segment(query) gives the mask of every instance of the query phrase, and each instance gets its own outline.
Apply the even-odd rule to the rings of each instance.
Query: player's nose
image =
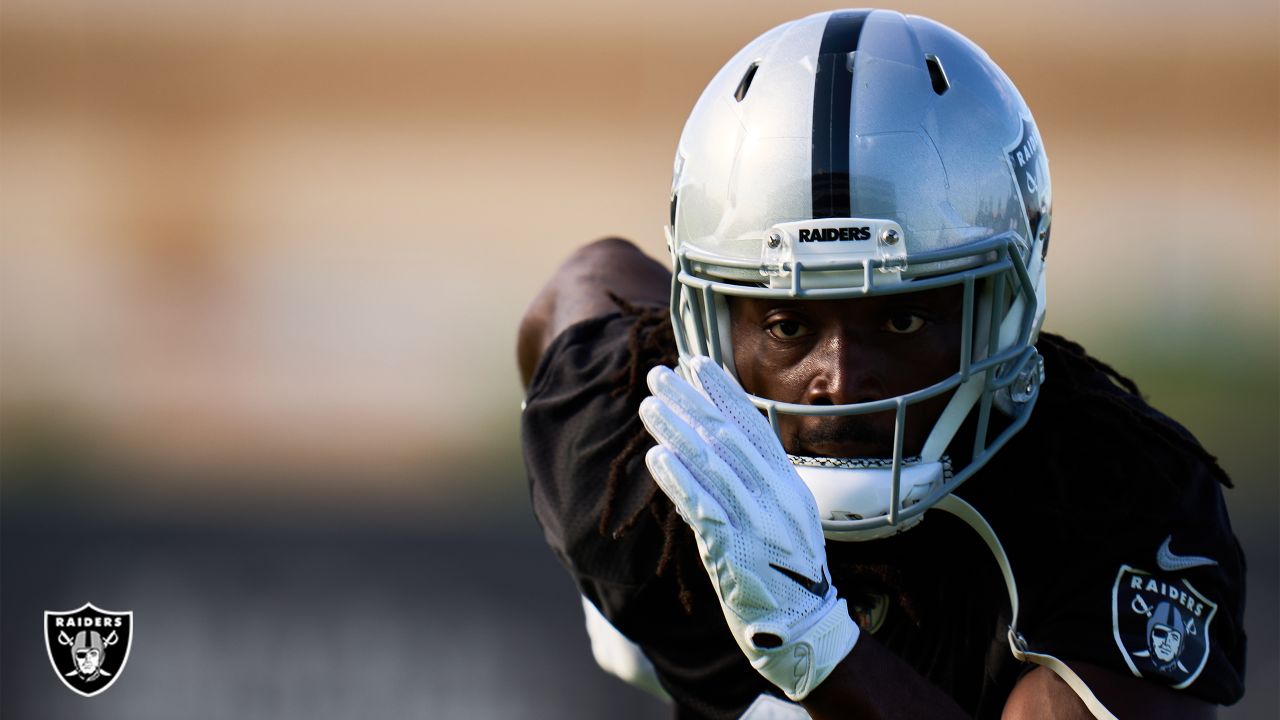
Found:
[[[815,405],[838,405],[871,402],[885,398],[885,385],[883,379],[883,355],[854,336],[842,333],[832,333],[816,343],[809,357],[813,364],[811,379],[806,390],[805,403]]]

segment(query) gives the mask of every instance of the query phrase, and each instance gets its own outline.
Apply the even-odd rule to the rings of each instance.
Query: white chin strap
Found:
[[[941,499],[934,507],[945,511],[959,518],[972,528],[983,540],[997,561],[1009,594],[1011,606],[1011,619],[1007,637],[1011,652],[1017,660],[1046,667],[1059,676],[1076,694],[1094,717],[1100,720],[1116,720],[1116,716],[1109,711],[1079,676],[1063,661],[1051,655],[1027,651],[1027,642],[1017,629],[1019,606],[1018,592],[1012,569],[1002,545],[993,529],[976,508],[954,494],[949,494]]]

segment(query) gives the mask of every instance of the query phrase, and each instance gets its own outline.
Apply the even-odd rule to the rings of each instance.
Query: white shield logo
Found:
[[[132,611],[117,612],[103,610],[88,603],[75,610],[58,612],[48,611],[44,612],[46,648],[55,673],[69,689],[85,697],[92,697],[104,691],[118,679],[128,660],[132,637]]]
[[[1197,678],[1207,662],[1210,645],[1210,625],[1218,606],[1200,593],[1186,580],[1155,574],[1122,564],[1112,591],[1113,635],[1126,663],[1135,676],[1161,681],[1177,689],[1185,688]]]

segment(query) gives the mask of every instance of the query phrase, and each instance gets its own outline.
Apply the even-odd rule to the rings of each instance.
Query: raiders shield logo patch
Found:
[[[1186,580],[1151,573],[1122,564],[1112,591],[1113,631],[1115,640],[1128,666],[1136,676],[1165,682],[1176,689],[1185,688],[1197,678],[1207,662],[1210,644],[1210,625],[1218,606],[1200,593]]]
[[[91,697],[104,691],[117,680],[128,659],[132,636],[132,611],[115,612],[98,609],[89,602],[78,609],[60,612],[46,611],[44,626],[47,652],[55,672],[69,689],[85,697]]]

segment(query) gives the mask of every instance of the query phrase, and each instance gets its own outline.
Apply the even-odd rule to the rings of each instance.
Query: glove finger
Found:
[[[763,414],[749,399],[739,383],[718,364],[705,356],[697,356],[688,361],[689,369],[701,391],[720,411],[722,415],[735,425],[751,443],[756,450],[773,468],[790,467],[784,448]]]
[[[771,479],[760,489],[762,502],[788,508],[785,516],[793,536],[805,538],[809,543],[822,542],[820,525],[809,520],[818,516],[818,509],[811,492],[795,472],[779,439],[762,414],[751,402],[737,381],[719,365],[707,357],[696,356],[688,363],[688,371],[701,388],[753,447],[757,454],[766,462],[764,475]]]
[[[763,533],[761,540],[781,544],[778,551],[795,543],[808,548],[821,547],[823,542],[816,504],[810,491],[796,474],[775,436],[744,394],[720,368],[707,360],[711,382],[719,382],[732,389],[745,407],[757,420],[762,440],[776,457],[771,466],[735,424],[727,420],[716,406],[691,384],[665,368],[656,368],[649,373],[648,382],[655,395],[642,404],[641,415],[655,438],[662,442],[665,436],[686,436],[665,442],[731,514],[737,527],[751,527]],[[754,510],[749,516],[741,512],[741,503],[747,504]],[[715,427],[698,427],[713,422]]]
[[[729,516],[713,496],[705,491],[701,484],[675,454],[659,444],[649,449],[645,458],[646,464],[659,487],[670,500],[683,520],[707,543],[711,538],[705,536],[711,533],[713,526],[732,526]]]
[[[650,390],[654,396],[663,400],[680,414],[689,424],[712,430],[729,422],[720,409],[686,380],[665,366],[659,365],[652,368],[647,375],[646,380]]]
[[[681,518],[694,532],[701,557],[718,595],[730,610],[746,623],[778,608],[779,604],[765,583],[751,571],[750,566],[741,566],[741,558],[732,558],[733,538],[739,531],[733,527],[730,516],[701,485],[675,454],[661,446],[655,446],[646,453],[646,464],[661,489],[671,500]]]
[[[721,597],[743,622],[750,622],[780,607],[778,597],[766,581],[750,569],[750,565],[741,566],[741,558],[731,563],[726,555],[733,545],[730,540],[737,531],[731,516],[674,453],[660,445],[650,449],[646,455],[646,464],[660,488],[671,500],[679,515],[697,536],[700,551]],[[792,571],[802,573],[806,578],[829,579],[820,545],[816,555],[792,547],[770,546],[774,549],[769,555],[776,558]],[[824,597],[796,596],[797,590],[788,584],[795,581],[773,577],[774,582],[791,590],[792,601],[801,600],[816,605],[825,602]],[[754,538],[761,543],[769,544],[765,538]],[[779,572],[765,569],[766,573]],[[777,632],[784,637],[789,633]]]
[[[726,512],[734,527],[744,527],[751,523],[752,511],[743,504],[749,500],[750,494],[743,492],[744,484],[738,474],[713,451],[708,441],[678,415],[661,398],[651,397],[643,400],[638,413],[646,429],[657,442],[675,455],[698,483],[702,491],[710,495]]]
[[[749,439],[698,389],[666,367],[658,366],[650,371],[647,378],[649,386],[655,397],[663,401],[682,421],[696,432],[720,459],[730,466],[735,474],[751,493],[759,493],[767,484],[773,472]]]
[[[823,541],[818,516],[818,509],[810,490],[796,474],[780,441],[762,414],[751,402],[737,381],[718,364],[704,356],[694,356],[687,364],[687,371],[705,394],[751,445],[756,455],[766,461],[764,476],[770,479],[760,489],[762,502],[787,509],[776,514],[778,520],[787,523],[792,537],[804,538],[809,545],[821,545]]]

